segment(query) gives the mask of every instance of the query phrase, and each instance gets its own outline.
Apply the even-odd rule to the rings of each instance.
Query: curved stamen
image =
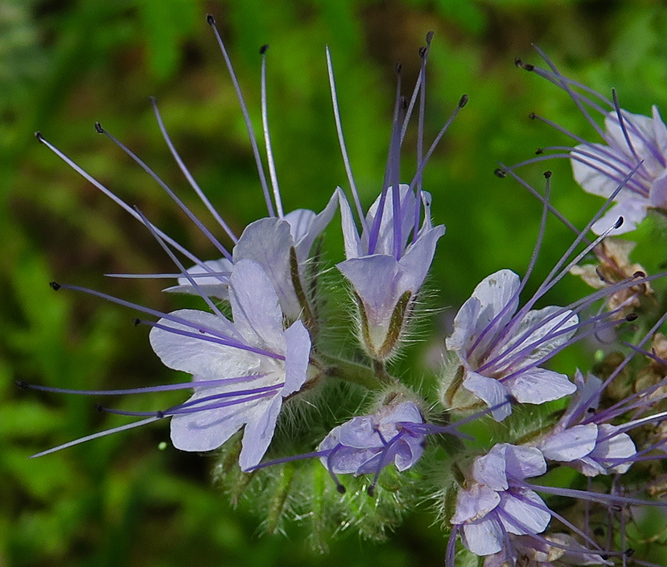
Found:
[[[239,102],[250,141],[261,185],[269,216],[272,217],[276,216],[270,194],[256,138],[246,103],[230,58],[214,19],[213,15],[207,15],[207,22],[212,28],[226,64],[229,73]]]
[[[269,174],[278,217],[281,218],[284,216],[280,192],[272,149],[268,121],[267,97],[266,78],[266,53],[268,49],[269,45],[265,45],[259,50],[262,56],[261,73],[261,104],[262,124],[266,150]]]

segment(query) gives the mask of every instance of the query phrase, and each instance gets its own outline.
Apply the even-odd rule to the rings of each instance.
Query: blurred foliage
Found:
[[[625,109],[647,114],[651,104],[667,105],[667,13],[659,0],[614,1],[482,0],[251,0],[222,2],[195,0],[4,0],[0,5],[0,275],[2,342],[0,346],[0,566],[125,566],[330,564],[443,565],[446,542],[428,514],[413,514],[384,544],[360,543],[351,535],[333,543],[327,556],[313,555],[306,542],[307,529],[286,527],[288,535],[259,536],[259,522],[242,504],[234,511],[211,482],[211,459],[157,447],[169,437],[164,424],[123,433],[32,461],[29,454],[122,422],[96,412],[90,399],[21,391],[14,380],[71,388],[129,387],[163,383],[174,378],[152,355],[144,329],[131,327],[132,312],[83,294],[53,293],[47,284],[53,279],[90,287],[162,310],[172,309],[186,301],[160,293],[160,281],[104,279],[104,272],[171,272],[169,260],[142,226],[31,138],[36,129],[104,184],[202,257],[210,258],[213,250],[156,184],[92,127],[97,120],[150,164],[204,220],[209,217],[184,182],[161,137],[146,97],[155,94],[174,143],[202,187],[236,230],[266,213],[237,99],[204,14],[214,14],[222,28],[256,127],[259,123],[259,45],[271,44],[268,59],[269,114],[276,162],[286,208],[322,209],[334,187],[347,184],[334,129],[323,47],[328,43],[334,60],[342,117],[354,174],[366,204],[378,190],[387,152],[397,60],[402,61],[406,86],[416,79],[419,68],[417,50],[428,30],[436,31],[428,72],[427,141],[433,138],[465,91],[471,99],[435,153],[425,175],[425,187],[434,194],[434,219],[447,225],[430,282],[437,294],[432,306],[458,306],[481,278],[502,267],[524,271],[539,225],[540,204],[509,179],[501,180],[491,174],[499,161],[510,164],[526,159],[538,147],[559,143],[559,134],[525,118],[533,110],[584,136],[593,134],[565,93],[545,81],[514,69],[513,59],[538,60],[530,45],[536,41],[569,75],[605,93],[615,86]],[[602,203],[574,187],[567,163],[553,162],[553,204],[580,227]],[[566,229],[553,220],[534,281],[545,275],[572,238]],[[657,230],[649,221],[638,232],[638,258],[649,269],[658,269],[651,244]],[[153,396],[119,401],[127,409],[161,408],[173,397]],[[417,347],[403,363],[417,373],[428,373],[426,346]],[[571,279],[564,282],[552,303],[567,302],[582,292],[583,285]],[[327,237],[327,257],[331,262],[341,257],[340,235],[334,221]],[[528,181],[541,188],[540,167],[525,169]],[[452,308],[432,320],[441,337]]]

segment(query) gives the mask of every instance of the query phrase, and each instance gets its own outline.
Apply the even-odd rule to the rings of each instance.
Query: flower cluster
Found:
[[[434,149],[468,98],[464,95],[426,153],[422,153],[426,68],[432,33],[420,51],[421,69],[411,98],[401,96],[400,67],[386,172],[373,203],[364,214],[345,146],[330,53],[327,58],[335,120],[350,190],[336,188],[320,213],[308,210],[283,211],[267,125],[266,47],[262,48],[262,112],[269,181],[237,78],[213,18],[208,17],[237,92],[256,160],[268,214],[235,235],[193,179],[167,134],[154,99],[152,103],[158,124],[179,168],[232,244],[227,247],[142,160],[97,123],[96,127],[148,173],[188,215],[217,251],[214,259],[200,259],[109,190],[38,133],[37,139],[145,226],[174,263],[176,284],[164,290],[197,296],[205,307],[164,313],[89,289],[52,282],[52,287],[93,294],[151,316],[135,323],[150,326],[150,345],[166,367],[190,375],[192,380],[153,387],[106,391],[65,390],[21,383],[25,388],[97,396],[191,389],[191,398],[160,411],[135,412],[100,406],[100,410],[142,419],[43,451],[37,457],[108,434],[169,418],[174,448],[196,452],[218,451],[223,486],[237,483],[249,498],[279,502],[278,513],[316,519],[323,509],[337,529],[376,523],[381,534],[396,524],[404,512],[426,498],[436,502],[449,543],[446,554],[449,567],[462,555],[483,557],[484,567],[628,564],[632,555],[631,507],[666,504],[643,488],[664,477],[660,463],[667,450],[663,419],[667,412],[667,352],[660,330],[667,316],[660,316],[652,284],[661,278],[628,259],[635,244],[613,238],[636,227],[650,209],[667,208],[667,129],[654,106],[652,118],[635,115],[560,74],[549,60],[550,71],[518,62],[566,91],[605,141],[593,144],[573,135],[577,146],[545,148],[532,162],[559,156],[571,159],[575,179],[587,191],[608,198],[604,207],[579,231],[552,208],[550,173],[543,196],[515,173],[518,166],[504,169],[541,198],[544,210],[536,247],[524,277],[504,268],[483,279],[455,315],[435,387],[392,374],[393,362],[406,344],[444,226],[431,221],[431,194],[422,189],[422,173]],[[312,249],[339,210],[346,258],[334,264],[340,275],[336,284],[348,288],[349,339],[343,347],[331,340],[330,317],[322,308],[327,291]],[[575,231],[575,238],[546,278],[528,295],[525,290],[536,264],[550,211]],[[608,347],[614,340],[625,353],[609,352],[603,363],[586,371],[550,369],[551,359],[579,341]],[[572,272],[582,276],[595,290],[566,306],[543,306],[543,298]],[[415,111],[418,115],[418,162],[410,182],[401,182],[400,158],[406,129]],[[604,114],[604,131],[588,114],[591,108]],[[273,482],[274,471],[283,469],[289,481]],[[598,264],[580,264],[594,255]]]

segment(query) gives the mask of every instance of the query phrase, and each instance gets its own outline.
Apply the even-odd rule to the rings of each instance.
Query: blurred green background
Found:
[[[184,299],[160,293],[161,281],[116,280],[103,277],[108,272],[168,272],[174,269],[148,231],[33,139],[36,129],[98,179],[203,258],[216,258],[215,252],[152,180],[92,127],[96,120],[140,155],[206,220],[205,211],[185,182],[160,136],[147,97],[157,95],[164,120],[183,158],[218,209],[237,231],[265,213],[253,160],[235,94],[205,14],[215,15],[236,67],[257,130],[259,123],[259,46],[268,43],[269,114],[278,173],[286,209],[322,209],[336,185],[347,185],[335,134],[324,56],[324,44],[331,46],[343,121],[354,174],[367,206],[380,188],[388,144],[397,60],[403,62],[405,93],[409,93],[420,66],[417,51],[429,29],[435,32],[428,73],[427,143],[433,138],[464,92],[471,99],[437,150],[425,174],[425,187],[434,194],[434,219],[448,228],[440,243],[430,286],[436,293],[430,307],[457,307],[481,278],[502,267],[524,271],[538,228],[540,204],[512,180],[493,176],[498,160],[510,164],[529,158],[537,147],[564,142],[563,137],[526,117],[534,110],[584,135],[593,134],[566,95],[548,82],[514,68],[514,56],[538,62],[530,44],[536,42],[570,75],[607,94],[614,85],[626,110],[648,114],[651,103],[667,108],[667,14],[661,1],[419,0],[241,0],[222,2],[191,0],[44,1],[4,0],[0,1],[0,275],[0,566],[55,566],[384,565],[443,565],[446,543],[425,504],[385,543],[360,542],[355,534],[342,535],[324,557],[310,552],[298,527],[283,535],[261,536],[260,521],[243,506],[233,511],[210,480],[211,458],[157,447],[169,438],[167,423],[109,437],[33,461],[26,458],[38,451],[124,421],[95,412],[92,399],[19,390],[14,380],[71,388],[139,387],[175,380],[151,352],[145,327],[132,327],[133,312],[85,295],[50,290],[51,279],[86,286],[166,311],[186,304]],[[581,227],[602,202],[574,187],[567,163],[553,163],[553,203]],[[433,317],[434,342],[414,347],[402,365],[418,375],[431,372],[428,361],[445,330],[450,309]],[[568,232],[554,220],[534,280],[546,274],[570,240]],[[167,398],[150,397],[119,400],[115,407],[157,410]],[[553,297],[553,303],[567,302],[586,288],[570,278]],[[328,261],[341,259],[337,219],[328,230]],[[524,169],[527,180],[542,188],[540,166]],[[646,247],[638,256],[650,266],[656,255]],[[407,149],[405,172],[413,171],[414,151]]]

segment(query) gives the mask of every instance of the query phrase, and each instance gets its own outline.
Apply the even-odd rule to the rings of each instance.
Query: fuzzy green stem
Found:
[[[375,369],[359,363],[335,358],[328,358],[326,362],[328,366],[325,375],[335,378],[360,385],[371,390],[381,390],[385,385],[394,381],[386,372],[382,373],[378,373]]]

